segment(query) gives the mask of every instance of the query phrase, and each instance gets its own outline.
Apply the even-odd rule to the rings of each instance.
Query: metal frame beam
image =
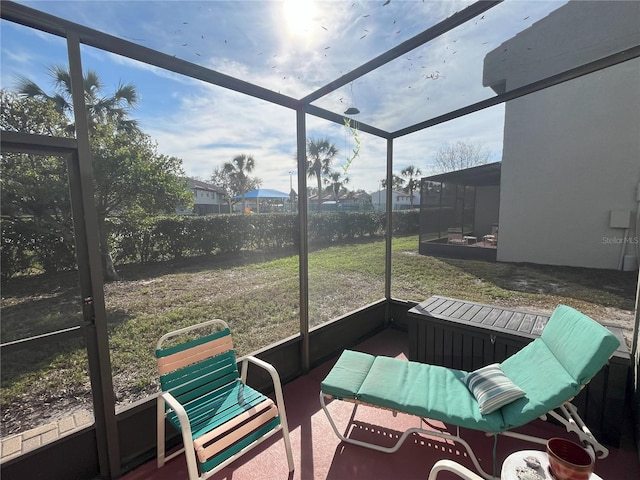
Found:
[[[461,11],[455,13],[446,19],[360,66],[301,99],[303,103],[309,104],[368,73],[434,39],[496,6],[505,0],[480,0]]]
[[[307,373],[310,368],[310,330],[309,313],[308,246],[308,208],[307,187],[306,126],[305,111],[299,108],[296,112],[297,165],[298,185],[298,216],[299,238],[299,297],[300,313],[301,357],[302,370]]]
[[[74,153],[77,148],[77,141],[73,138],[56,137],[1,130],[1,144],[0,148],[2,152],[25,153],[39,155],[61,155],[66,156]]]
[[[75,232],[85,335],[87,346],[98,450],[99,464],[101,475],[107,478],[117,477],[120,473],[119,443],[115,413],[115,405],[106,312],[103,288],[103,276],[93,182],[93,170],[87,113],[84,95],[84,87],[79,36],[73,31],[67,33],[67,44],[71,82],[71,91],[78,148],[69,163],[69,180]]]
[[[640,45],[625,50],[559,73],[490,98],[467,106],[399,130],[392,133],[392,138],[397,138],[482,110],[554,86],[627,61],[635,58],[640,57]]]

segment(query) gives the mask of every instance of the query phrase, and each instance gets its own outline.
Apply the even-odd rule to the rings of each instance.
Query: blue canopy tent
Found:
[[[257,213],[259,213],[259,200],[264,199],[289,199],[290,195],[286,193],[272,189],[257,189],[246,192],[244,196],[245,200],[250,199],[255,199],[257,207]],[[236,195],[233,199],[240,199],[243,197],[240,195]]]

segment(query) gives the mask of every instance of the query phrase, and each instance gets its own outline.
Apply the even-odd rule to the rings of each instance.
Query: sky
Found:
[[[303,0],[213,1],[133,0],[125,1],[18,1],[25,5],[272,90],[299,100],[468,6],[474,2],[457,0],[325,1]],[[262,187],[288,192],[292,186],[297,191],[295,111],[106,52],[85,46],[81,49],[83,69],[96,71],[104,84],[104,93],[112,93],[120,83],[133,83],[140,95],[140,103],[130,114],[157,143],[159,153],[180,157],[187,175],[207,181],[215,168],[239,154],[252,155],[256,165],[253,175],[262,179]],[[558,0],[507,0],[473,20],[315,101],[315,105],[340,114],[352,106],[361,112],[350,117],[353,127],[362,122],[392,132],[495,95],[491,88],[483,86],[483,63],[485,55],[567,2]],[[501,159],[505,107],[500,105],[394,140],[394,174],[409,165],[419,168],[423,175],[433,174],[433,160],[440,147],[462,140],[482,148],[493,162]],[[14,89],[20,75],[31,79],[49,93],[54,89],[47,71],[53,65],[67,65],[66,40],[2,20],[1,27],[1,88]],[[307,139],[329,139],[339,150],[332,167],[349,178],[348,189],[378,190],[386,171],[386,140],[359,131],[360,151],[347,169],[347,163],[357,142],[347,127],[306,115]]]

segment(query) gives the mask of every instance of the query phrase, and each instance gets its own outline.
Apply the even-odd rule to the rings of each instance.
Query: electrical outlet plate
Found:
[[[630,224],[630,211],[626,210],[612,210],[610,217],[610,228],[629,228]]]

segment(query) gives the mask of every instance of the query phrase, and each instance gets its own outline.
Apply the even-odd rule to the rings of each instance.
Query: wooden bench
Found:
[[[550,315],[470,302],[439,296],[433,296],[408,310],[409,338],[409,356],[410,360],[470,371],[493,362],[501,362],[539,336]],[[620,429],[623,422],[626,391],[630,369],[630,357],[621,327],[605,325],[620,340],[620,346],[610,360],[608,365],[599,372],[573,402],[590,429],[608,445],[618,447],[620,442]]]

